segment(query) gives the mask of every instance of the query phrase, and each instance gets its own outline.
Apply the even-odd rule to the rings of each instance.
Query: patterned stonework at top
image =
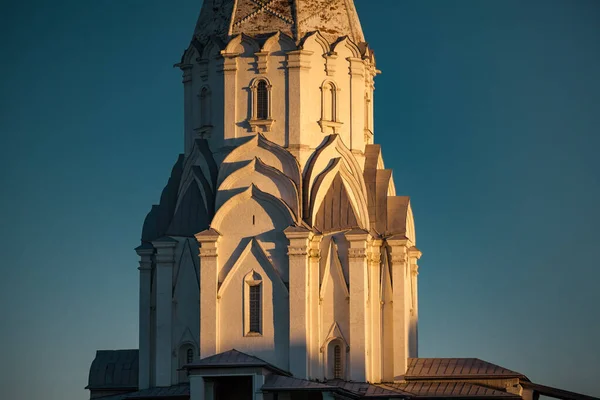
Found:
[[[295,30],[295,19],[293,13],[293,0],[238,0],[237,6],[233,18],[233,24],[230,30],[232,34],[244,33],[250,35],[276,31],[280,30],[292,36]]]
[[[365,41],[353,0],[239,0],[235,2],[231,0],[206,0],[203,5],[200,17],[197,24],[195,34],[200,41],[206,40],[209,36],[214,35],[222,36],[239,34],[256,35],[281,31],[297,40],[301,39],[306,34],[317,30],[331,42],[343,36],[349,36],[355,43],[361,43]]]

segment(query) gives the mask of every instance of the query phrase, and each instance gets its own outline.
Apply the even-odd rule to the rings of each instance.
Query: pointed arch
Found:
[[[284,148],[268,140],[262,134],[258,133],[243,144],[234,149],[223,161],[222,165],[219,171],[218,180],[219,185],[238,168],[241,161],[250,161],[256,157],[260,157],[261,161],[267,165],[280,171],[295,183],[299,192],[301,192],[301,176],[299,163],[295,157]]]
[[[253,184],[246,190],[234,196],[225,202],[218,210],[215,215],[210,227],[218,231],[221,230],[221,225],[226,216],[237,206],[252,198],[259,202],[264,202],[274,206],[287,218],[290,225],[295,222],[295,217],[293,211],[281,200],[269,194],[262,191]]]
[[[261,52],[271,52],[280,50],[285,51],[292,51],[297,49],[296,44],[293,39],[284,33],[279,31],[269,37],[265,42],[262,47]]]
[[[361,58],[362,54],[360,49],[349,37],[345,36],[344,38],[336,42],[333,46],[333,52],[341,53],[346,49],[350,52],[352,57],[357,58]]]
[[[230,270],[220,286],[218,290],[217,297],[220,298],[226,291],[232,282],[236,273],[246,264],[246,260],[252,253],[259,258],[259,263],[272,281],[273,285],[277,285],[287,293],[289,293],[288,290],[276,268],[270,260],[265,251],[256,238],[252,238],[244,249],[236,262]],[[256,271],[252,270],[244,276],[244,282],[246,282],[249,277],[253,280],[254,275],[249,274],[256,274]],[[260,279],[262,282],[262,277]]]
[[[320,205],[337,174],[341,176],[359,223],[360,228],[369,230],[369,219],[366,195],[366,187],[361,169],[353,155],[343,144],[338,135],[330,135],[325,142],[315,153],[310,161],[304,176],[304,217],[309,223],[313,224]]]
[[[319,293],[319,297],[321,301],[325,298],[327,287],[328,282],[329,284],[329,276],[333,274],[337,277],[342,284],[342,289],[347,299],[350,296],[347,283],[344,275],[340,259],[339,259],[337,246],[332,239],[329,246],[329,249],[327,253],[327,259],[325,265],[325,269],[323,275],[323,281],[322,281]]]
[[[240,182],[243,182],[249,186],[253,183],[263,191],[283,200],[293,212],[295,216],[295,221],[299,222],[299,209],[300,203],[298,189],[292,180],[280,171],[263,163],[260,158],[256,157],[245,166],[237,170],[226,178],[219,187],[216,198],[216,208],[218,209],[229,198],[233,195],[232,189],[240,186]],[[267,177],[266,181],[260,177]]]
[[[323,55],[328,54],[331,50],[331,45],[327,39],[318,31],[314,31],[305,36],[302,40],[300,45],[301,49],[314,51],[319,47]]]
[[[226,45],[220,38],[213,36],[208,39],[208,41],[204,47],[200,56],[201,60],[208,60],[213,59],[220,55],[221,51],[225,49]]]
[[[251,37],[247,35],[242,33],[235,36],[226,44],[224,51],[227,54],[235,54],[246,57],[251,56],[255,53],[260,51],[260,47],[257,41]]]

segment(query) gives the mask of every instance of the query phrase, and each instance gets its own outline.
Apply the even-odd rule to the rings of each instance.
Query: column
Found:
[[[184,96],[184,150],[186,156],[190,154],[193,148],[194,138],[194,108],[192,79],[193,65],[191,64],[180,64],[179,66],[183,72]]]
[[[310,242],[314,234],[307,229],[299,227],[289,227],[284,232],[290,243],[288,247],[289,265],[289,308],[290,322],[289,329],[290,341],[289,356],[290,372],[297,378],[308,379],[309,353],[308,349],[309,339],[309,329],[308,294],[309,272],[310,263],[309,256]]]
[[[381,282],[381,247],[384,242],[380,239],[376,239],[371,242],[369,258],[370,290],[369,288],[370,323],[371,333],[370,337],[371,349],[370,353],[371,367],[371,372],[368,378],[368,382],[381,382],[382,378],[382,351],[381,347],[382,337]]]
[[[304,141],[302,137],[303,125],[302,117],[304,108],[315,106],[312,104],[308,105],[303,101],[309,97],[308,94],[311,89],[308,84],[310,77],[310,57],[314,52],[303,50],[287,52],[288,83],[288,129],[289,135],[286,142],[289,151],[299,160],[303,160],[300,154],[302,150],[309,147]]]
[[[319,302],[320,280],[320,260],[321,256],[320,245],[323,237],[320,235],[315,235],[310,242],[309,261],[310,268],[309,273],[309,281],[308,285],[309,293],[309,317],[310,321],[309,326],[309,379],[315,379],[321,377],[322,368],[320,362],[320,344],[319,337]]]
[[[139,265],[140,276],[139,299],[139,372],[138,385],[140,390],[146,389],[150,387],[151,349],[151,343],[150,339],[151,331],[151,275],[152,273],[154,248],[150,243],[146,243],[135,249],[140,259]]]
[[[364,109],[365,105],[365,66],[364,61],[360,58],[348,58],[350,65],[351,87],[351,111],[350,144],[350,149],[354,152],[358,151],[360,152],[364,151],[365,145],[364,145],[365,115]]]
[[[194,375],[190,375],[190,400],[205,400],[205,382],[203,376]]]
[[[406,292],[407,280],[407,252],[406,245],[408,240],[404,236],[398,237],[394,236],[386,240],[391,249],[391,264],[393,289],[393,337],[394,365],[394,381],[402,380],[408,368],[408,302],[409,296]]]
[[[223,124],[225,145],[227,145],[227,141],[237,138],[237,127],[236,122],[238,121],[237,110],[237,64],[238,54],[223,54],[223,64],[220,72],[223,72],[224,88],[224,105]]]
[[[253,400],[263,400],[263,394],[261,390],[261,389],[265,382],[265,378],[264,376],[259,374],[255,374],[254,376],[253,374]]]
[[[200,357],[201,359],[214,355],[218,353],[218,302],[217,298],[218,280],[218,242],[221,235],[215,229],[209,229],[194,236],[199,243],[200,249],[200,346]]]
[[[174,238],[166,237],[154,241],[153,244],[157,251],[156,256],[156,330],[155,353],[155,385],[158,387],[166,387],[171,386],[172,382],[172,314],[173,270],[175,258],[174,255],[175,249],[178,243]]]
[[[418,358],[418,277],[419,271],[418,260],[421,258],[422,254],[416,247],[412,247],[408,253],[410,266],[411,280],[411,293],[410,291],[411,299],[410,321],[409,352],[409,358]]]
[[[349,252],[350,302],[350,330],[349,379],[359,382],[367,382],[368,335],[367,329],[368,311],[367,303],[368,293],[368,272],[367,249],[370,236],[367,232],[363,230],[355,229],[345,234],[346,239],[350,242]]]

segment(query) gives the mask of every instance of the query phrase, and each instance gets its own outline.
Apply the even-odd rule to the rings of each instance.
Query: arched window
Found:
[[[265,131],[270,132],[274,122],[272,115],[272,86],[266,78],[257,78],[251,83],[250,88],[251,98],[249,114],[249,119],[248,121],[252,131],[256,132],[259,127]]]
[[[195,346],[189,343],[185,343],[179,348],[178,363],[178,378],[180,383],[189,382],[189,377],[187,371],[183,367],[188,364],[192,364],[195,359]]]
[[[337,379],[342,379],[342,365],[341,346],[339,345],[335,345],[334,350],[334,378]]]
[[[249,317],[250,333],[260,333],[261,329],[260,317],[261,305],[261,285],[257,285],[253,286],[250,286],[249,297],[249,310],[250,314]]]
[[[245,277],[244,294],[244,306],[245,314],[244,318],[245,332],[246,336],[256,336],[262,334],[262,307],[263,303],[262,298],[262,277],[254,271],[252,271]]]
[[[346,379],[346,357],[347,345],[342,338],[336,338],[328,342],[326,349],[326,379]]]
[[[256,115],[257,119],[262,120],[269,119],[269,93],[268,89],[267,82],[263,80],[258,82],[256,93],[257,102],[256,107]]]
[[[321,87],[321,119],[319,122],[323,133],[327,132],[338,133],[341,124],[339,121],[337,106],[337,95],[338,89],[334,82],[330,81],[325,81]]]
[[[187,364],[189,364],[193,363],[194,359],[194,350],[192,348],[188,348],[186,356],[187,356]]]

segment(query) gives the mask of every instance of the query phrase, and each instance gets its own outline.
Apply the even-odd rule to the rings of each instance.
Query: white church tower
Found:
[[[191,399],[212,397],[209,377],[237,375],[224,367],[242,368],[253,359],[266,363],[261,369],[312,382],[334,380],[377,383],[401,381],[407,370],[409,357],[417,357],[417,262],[421,254],[416,247],[414,224],[409,197],[397,196],[391,170],[385,169],[380,146],[374,143],[374,78],[378,74],[372,49],[367,44],[352,0],[204,0],[191,44],[177,66],[183,71],[185,115],[184,147],[158,205],[153,207],[144,224],[141,246],[136,249],[140,257],[140,309],[139,388],[168,387],[191,380]],[[254,398],[262,398],[257,389],[264,383],[265,373],[253,372]]]

